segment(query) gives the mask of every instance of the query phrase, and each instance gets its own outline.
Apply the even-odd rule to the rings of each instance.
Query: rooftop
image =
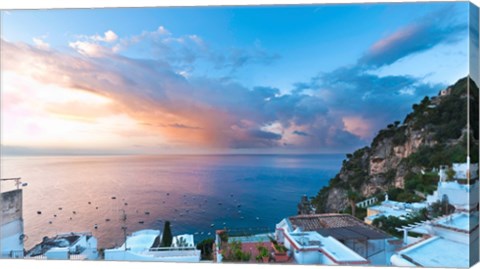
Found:
[[[245,236],[229,236],[228,239],[229,243],[233,242],[250,243],[269,242],[270,242],[270,237],[274,238],[274,233],[264,233],[262,234],[257,234]]]
[[[72,246],[83,236],[87,236],[88,239],[93,235],[90,233],[72,233],[74,232],[66,234],[59,234],[52,238],[46,237],[43,238],[42,242],[36,245],[30,250],[27,252],[26,256],[33,257],[43,255],[51,249],[54,248],[67,248]],[[78,254],[83,250],[78,249],[71,254]]]
[[[383,202],[379,205],[369,207],[370,210],[378,211],[379,213],[375,215],[372,215],[366,218],[372,220],[378,217],[383,215],[387,216],[392,216],[396,217],[401,218],[410,214],[414,212],[427,207],[427,203],[406,203],[388,200]]]
[[[161,236],[161,232],[158,230],[141,230],[133,233],[129,237],[128,235],[126,240],[127,248],[131,251],[135,252],[139,252],[144,251],[149,249],[153,246],[155,241],[157,237]],[[119,248],[121,249],[125,249],[125,243]]]
[[[287,234],[287,236],[294,240],[295,244],[301,249],[314,250],[318,249],[328,257],[337,263],[345,264],[352,263],[367,263],[368,261],[364,258],[332,237],[330,236],[323,236],[315,232],[295,232]]]
[[[469,214],[463,212],[459,213],[455,213],[451,215],[441,218],[432,223],[437,226],[455,230],[468,233],[469,232],[477,227],[479,222],[478,219],[478,214]]]
[[[324,236],[331,236],[339,240],[352,239],[382,239],[391,238],[392,236],[372,226],[365,223],[351,215],[347,214],[315,214],[313,215],[301,215],[290,217],[289,220],[294,228],[299,227],[304,231],[315,231]]]
[[[467,254],[470,250],[468,244],[463,244],[436,236],[413,245],[399,252],[399,255],[406,260],[418,266],[429,267],[469,267],[469,259]]]
[[[147,229],[138,231],[127,237],[126,242],[127,252],[131,252],[135,253],[136,257],[141,256],[146,257],[151,260],[171,258],[174,257],[200,257],[200,251],[196,249],[193,240],[193,235],[186,234],[173,237],[172,243],[172,247],[159,247],[160,240],[162,235],[161,231],[157,230],[149,230]],[[116,253],[125,251],[125,242],[121,247],[114,249],[108,249],[104,251],[112,256],[111,260],[116,260],[118,256],[114,256]]]

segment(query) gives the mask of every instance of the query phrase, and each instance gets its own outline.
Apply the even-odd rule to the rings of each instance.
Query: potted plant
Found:
[[[278,262],[287,262],[289,258],[287,251],[288,250],[283,244],[277,243],[279,242],[272,238],[270,238],[274,252],[275,261]]]
[[[257,244],[257,249],[259,253],[256,258],[257,258],[258,261],[263,261],[263,263],[268,263],[269,259],[269,252],[267,248],[263,244],[259,244],[258,246]]]

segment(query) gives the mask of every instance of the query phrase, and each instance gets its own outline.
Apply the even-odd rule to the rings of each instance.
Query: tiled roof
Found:
[[[331,236],[339,240],[352,239],[382,239],[391,238],[392,236],[372,226],[365,223],[349,214],[315,214],[311,215],[299,215],[288,218],[294,228],[299,227],[304,231],[315,231],[325,236]]]

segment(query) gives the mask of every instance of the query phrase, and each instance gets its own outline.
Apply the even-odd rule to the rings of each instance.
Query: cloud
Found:
[[[343,68],[312,78],[310,82],[303,82],[302,87],[314,89],[317,95],[305,94],[301,90],[282,95],[278,89],[270,87],[256,87],[249,89],[238,83],[213,78],[197,77],[186,78],[176,73],[174,68],[167,61],[129,58],[118,54],[107,54],[101,50],[88,50],[82,47],[76,48],[98,57],[82,57],[55,51],[39,51],[27,45],[2,41],[4,66],[7,71],[12,71],[39,81],[94,93],[112,100],[110,111],[127,115],[152,134],[156,134],[164,141],[173,141],[180,147],[230,148],[235,149],[273,148],[298,149],[317,151],[342,151],[365,143],[375,130],[407,110],[416,97],[434,90],[427,85],[420,85],[415,78],[398,76],[382,77],[368,74],[357,68]],[[350,115],[356,115],[371,123],[371,128],[361,128],[345,120]],[[400,94],[402,90],[413,87],[417,89],[415,97]],[[58,106],[54,113],[69,115],[68,106]],[[123,131],[118,135],[125,136]]]
[[[73,42],[70,42],[68,46],[74,49],[79,53],[86,56],[97,57],[104,56],[109,53],[110,53],[108,49],[98,44],[85,41],[77,41]]]
[[[188,129],[197,130],[202,128],[194,126],[189,126],[184,124],[176,123],[172,124],[169,124],[168,126],[173,128]]]
[[[401,120],[411,109],[411,105],[424,97],[433,95],[446,86],[442,84],[433,84],[422,82],[422,78],[410,76],[381,76],[371,73],[355,65],[337,69],[311,78],[310,82],[301,82],[295,92],[302,92],[306,89],[313,89],[316,95],[320,97],[325,106],[330,109],[329,113],[342,121],[342,129],[366,141],[370,141],[377,131],[395,120]]]
[[[115,52],[134,52],[145,58],[154,58],[160,60],[169,62],[178,72],[189,73],[195,70],[197,64],[201,64],[206,65],[217,71],[223,71],[228,75],[235,72],[239,69],[249,65],[269,65],[279,59],[280,55],[268,51],[262,47],[260,42],[255,42],[251,46],[242,48],[234,47],[226,49],[222,49],[214,46],[206,41],[200,36],[195,34],[175,35],[168,30],[163,26],[159,26],[155,31],[145,31],[140,34],[129,37],[120,38],[114,48]]]
[[[330,115],[325,102],[319,97],[304,94],[300,92],[282,95],[278,89],[270,87],[261,87],[247,88],[237,83],[220,79],[200,77],[192,77],[188,79],[176,73],[174,68],[167,61],[155,60],[137,59],[106,52],[97,45],[90,48],[89,44],[77,43],[70,44],[84,55],[97,57],[89,57],[52,50],[47,51],[39,50],[23,43],[12,43],[2,40],[2,60],[6,72],[13,72],[43,84],[50,84],[67,89],[75,89],[110,99],[109,111],[102,110],[104,114],[118,114],[125,115],[136,122],[137,128],[152,135],[156,135],[166,143],[174,143],[176,147],[235,148],[283,148],[306,148],[314,151],[332,149],[333,145],[346,144],[338,141],[335,137],[345,137],[342,122]],[[80,112],[82,107],[59,104],[46,112],[70,118],[71,107]],[[117,131],[117,136],[133,139],[125,130]],[[301,130],[310,136],[289,135],[295,130]],[[42,105],[41,101],[30,100],[33,104]],[[354,136],[352,141],[359,142]]]
[[[118,39],[118,35],[114,32],[111,30],[109,30],[105,32],[103,36],[97,35],[92,36],[89,38],[95,41],[107,42],[108,43],[116,41]]]
[[[281,136],[283,135],[275,133],[266,131],[258,130],[251,130],[247,133],[253,138],[256,138],[268,140],[279,140],[283,137]]]
[[[132,145],[168,145],[176,150],[205,148],[210,149],[265,149],[296,150],[318,152],[336,152],[347,151],[370,142],[376,131],[395,120],[400,120],[411,110],[411,105],[426,95],[434,94],[445,85],[423,83],[421,78],[405,75],[393,75],[381,76],[370,71],[418,52],[430,49],[439,44],[455,42],[461,27],[457,29],[449,24],[434,24],[423,21],[403,28],[376,43],[354,65],[341,67],[313,77],[309,80],[296,83],[290,92],[282,93],[279,89],[267,86],[248,88],[237,82],[217,76],[200,76],[194,72],[199,63],[229,73],[252,64],[272,64],[279,56],[266,50],[257,41],[253,46],[220,51],[197,35],[176,36],[162,26],[133,37],[120,38],[114,32],[93,38],[73,41],[68,44],[78,53],[59,51],[52,49],[44,50],[25,44],[2,41],[2,67],[7,71],[38,82],[43,85],[55,85],[63,89],[88,92],[111,100],[107,108],[98,109],[104,117],[101,121],[90,114],[94,121],[106,124],[105,132],[111,131],[113,136]],[[58,116],[72,116],[69,107],[81,113],[81,107],[66,104],[58,105],[54,109],[42,107],[41,102],[31,99],[28,103],[47,113],[53,113]],[[16,115],[18,106],[9,106],[7,110]],[[20,96],[9,96],[10,100],[17,100]],[[116,119],[111,115],[123,115]]]
[[[300,136],[309,136],[309,134],[305,132],[296,130],[292,132],[294,133],[293,134]]]
[[[379,67],[391,64],[404,57],[430,49],[440,44],[445,44],[457,42],[461,36],[467,29],[467,24],[463,23],[457,23],[452,20],[452,14],[456,13],[451,10],[443,9],[428,16],[417,22],[405,26],[385,37],[379,40],[371,46],[369,50],[359,60],[359,64],[374,67]]]
[[[45,50],[48,50],[50,47],[50,45],[42,39],[40,38],[34,38],[32,39],[37,48]]]
[[[269,53],[264,49],[257,45],[252,48],[246,49],[236,48],[230,49],[226,56],[216,53],[212,53],[211,57],[215,62],[215,67],[219,69],[224,68],[228,68],[232,70],[230,71],[235,71],[240,68],[250,64],[254,64],[269,65],[280,58],[280,55],[273,53]]]

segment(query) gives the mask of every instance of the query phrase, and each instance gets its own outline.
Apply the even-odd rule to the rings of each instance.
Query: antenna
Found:
[[[15,181],[15,185],[17,190],[21,188],[19,187],[24,187],[28,185],[28,183],[24,183],[20,181],[21,179],[21,177],[16,177],[18,178],[4,178],[0,180],[3,181],[13,181],[11,180]]]

